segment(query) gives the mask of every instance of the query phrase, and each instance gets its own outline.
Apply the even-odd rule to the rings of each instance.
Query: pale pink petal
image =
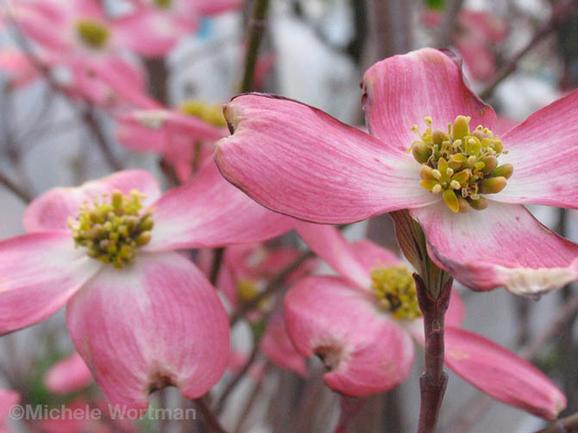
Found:
[[[427,238],[430,255],[439,265],[453,274],[455,278],[470,288],[477,290],[489,290],[503,286],[515,294],[534,295],[561,287],[578,278],[578,246],[558,236],[539,223],[523,206],[506,204],[491,201],[486,210],[456,214],[450,211],[444,203],[425,208],[412,210],[411,214],[422,226]]]
[[[363,78],[364,96],[364,108],[368,125],[372,134],[387,144],[389,150],[405,153],[416,138],[411,129],[412,125],[424,126],[424,116],[432,116],[434,128],[446,130],[449,123],[454,121],[457,115],[471,115],[473,125],[482,124],[490,129],[495,121],[496,116],[492,108],[483,103],[469,88],[464,80],[459,62],[447,52],[426,48],[403,55],[394,56],[377,63],[367,70]]]
[[[165,55],[175,46],[182,34],[181,29],[173,25],[165,14],[159,13],[149,8],[136,12],[116,20],[113,25],[115,36],[121,45],[145,57],[161,57]]]
[[[86,202],[90,202],[106,193],[110,193],[116,190],[126,194],[136,189],[145,195],[144,204],[152,204],[160,195],[160,189],[156,180],[152,175],[145,171],[139,170],[125,170],[97,180],[90,181],[78,187],[61,187],[52,189],[35,199],[26,209],[23,222],[27,232],[34,232],[52,230],[67,230],[67,222],[69,217],[76,217],[80,206]]]
[[[498,194],[492,195],[492,199],[513,203],[539,204],[578,209],[578,124],[575,120],[578,116],[578,90],[565,97],[536,112],[523,122],[502,136],[502,140],[508,153],[500,158],[500,162],[508,162],[514,165],[513,174],[504,190]]]
[[[273,317],[269,320],[263,337],[260,344],[261,350],[270,361],[282,368],[296,373],[302,376],[306,376],[307,372],[306,367],[305,358],[297,352],[287,333],[282,315],[278,315]]]
[[[151,124],[148,118],[140,119],[136,112],[121,114],[116,116],[117,124],[117,128],[116,135],[119,143],[131,150],[140,151],[146,151],[163,154],[168,145],[169,133],[166,129],[159,126],[157,128],[156,117]]]
[[[19,394],[14,391],[5,389],[0,389],[0,433],[8,433],[9,431],[6,424],[10,415],[11,410],[20,400]]]
[[[241,10],[243,5],[242,0],[195,0],[195,5],[198,9],[201,15],[214,15],[234,10]]]
[[[186,248],[199,248],[223,246],[233,244],[262,241],[283,234],[293,227],[294,221],[290,218],[272,212],[255,203],[247,196],[223,179],[213,161],[209,162],[187,185],[171,190],[153,205],[155,226],[151,243],[145,248],[152,250],[166,250]]]
[[[357,241],[351,246],[354,254],[365,269],[367,274],[369,274],[375,269],[381,267],[399,266],[401,262],[399,258],[392,252],[367,239],[364,239]]]
[[[99,270],[100,264],[86,255],[81,249],[75,249],[73,240],[69,234],[56,232],[32,234],[13,238],[0,242],[0,335],[8,333],[37,323],[49,317],[66,304],[69,298]]]
[[[365,396],[389,390],[395,387],[407,377],[414,358],[414,348],[410,336],[384,313],[380,312],[368,294],[351,287],[346,281],[331,277],[310,277],[304,279],[289,291],[285,300],[285,315],[287,330],[297,350],[302,356],[309,357],[315,355],[321,358],[329,370],[324,376],[326,384],[334,390],[350,396]]]
[[[535,415],[552,420],[566,407],[566,398],[562,393],[544,374],[531,364],[502,347],[478,335],[457,328],[447,327],[445,334],[446,353],[445,360],[447,366],[464,379],[485,393],[504,403],[527,411]]]
[[[408,154],[392,154],[383,143],[360,130],[346,125],[319,110],[297,102],[273,96],[251,94],[236,97],[225,107],[225,116],[234,135],[217,142],[216,159],[222,173],[231,182],[262,204],[276,211],[309,221],[323,223],[344,223],[358,221],[373,215],[404,208],[422,206],[436,202],[440,199],[419,186],[419,164]]]
[[[120,271],[107,266],[69,302],[67,314],[70,333],[77,349],[93,372],[97,383],[111,402],[134,408],[146,408],[148,393],[169,385],[177,386],[187,398],[193,399],[202,396],[220,379],[229,362],[229,329],[228,318],[215,290],[197,268],[183,256],[176,253],[143,254],[129,267]]]
[[[297,232],[310,249],[314,252],[344,278],[348,280],[353,284],[361,288],[366,289],[370,287],[371,283],[370,274],[357,257],[353,248],[336,227],[332,226],[307,223],[300,223],[297,227]]]
[[[4,49],[0,51],[0,73],[6,74],[11,85],[17,87],[22,87],[37,79],[40,75],[37,68],[31,63],[27,55],[20,51],[12,49]]]
[[[92,374],[79,354],[75,352],[74,354],[60,361],[48,370],[44,380],[44,384],[49,391],[55,394],[63,395],[82,390],[88,387],[93,382]]]

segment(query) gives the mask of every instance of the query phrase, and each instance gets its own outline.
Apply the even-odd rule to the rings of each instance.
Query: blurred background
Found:
[[[578,12],[575,1],[512,0],[271,0],[253,88],[287,96],[323,109],[346,123],[363,126],[359,83],[364,70],[379,59],[425,46],[449,47],[461,55],[469,84],[497,109],[504,130],[578,85]],[[133,152],[119,142],[118,108],[81,99],[81,106],[90,110],[92,128],[75,103],[55,90],[43,77],[23,78],[25,71],[15,54],[34,43],[6,12],[0,31],[0,178],[0,238],[22,233],[21,219],[27,200],[55,186],[72,185],[109,173],[116,163],[126,167],[146,167],[161,176],[163,171],[154,152]],[[127,51],[128,59],[143,71],[150,94],[169,107],[193,99],[208,104],[222,104],[239,91],[243,68],[251,0],[218,14],[200,17],[194,29],[184,33],[166,55],[148,58]],[[567,414],[578,411],[578,343],[576,337],[577,299],[570,287],[536,301],[516,298],[500,290],[485,294],[462,293],[467,306],[466,327],[529,357],[563,388],[568,398]],[[287,371],[255,353],[262,372],[242,376],[222,411],[223,423],[230,431],[290,433],[327,432],[333,429],[338,417],[339,399],[322,384],[322,364],[311,364],[307,379]],[[31,329],[0,339],[0,373],[4,386],[26,391],[29,402],[73,402],[80,394],[89,399],[98,394],[94,386],[57,394],[47,388],[46,375],[52,366],[72,353],[61,314]],[[530,432],[543,426],[539,419],[492,401],[451,374],[439,430],[446,433],[475,432]],[[351,432],[409,432],[415,429],[419,396],[417,381],[422,367],[419,362],[411,379],[389,394],[371,398],[351,423]],[[391,248],[396,249],[391,220],[384,216],[350,228],[346,234],[353,239],[365,236]],[[531,210],[543,223],[578,242],[578,227],[574,212],[536,207]],[[140,431],[205,431],[200,423],[139,424]],[[235,328],[234,343],[240,354],[250,354],[250,326],[242,319]],[[107,14],[114,18],[130,12],[131,1],[102,0]],[[62,431],[71,426],[35,426],[10,423],[14,431]],[[169,390],[153,397],[162,405],[181,405],[177,391]],[[67,68],[53,67],[51,72],[59,84],[69,82]],[[74,431],[123,431],[118,427],[85,425]],[[236,373],[232,371],[219,387],[228,387]],[[110,154],[96,150],[103,139]],[[19,2],[2,0],[6,8]]]

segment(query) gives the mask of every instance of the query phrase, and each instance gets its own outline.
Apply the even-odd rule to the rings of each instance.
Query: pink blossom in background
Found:
[[[147,38],[148,33],[138,34],[129,26],[122,25],[108,18],[104,13],[98,0],[33,0],[17,4],[8,12],[17,24],[18,29],[39,46],[39,60],[45,57],[51,60],[47,66],[54,68],[60,66],[65,68],[71,76],[71,82],[62,85],[69,88],[72,95],[76,93],[98,105],[110,105],[118,100],[141,106],[146,102],[141,97],[145,85],[143,73],[137,65],[127,60],[126,55],[135,48],[135,43]]]
[[[196,398],[204,394],[220,379],[229,361],[229,320],[214,289],[193,263],[176,251],[181,249],[221,247],[231,244],[264,240],[283,233],[292,227],[292,220],[262,208],[221,178],[214,163],[209,162],[192,181],[161,196],[156,180],[145,171],[123,171],[97,181],[89,182],[78,188],[55,188],[35,199],[25,211],[24,224],[28,234],[0,242],[0,271],[3,289],[0,295],[0,333],[5,334],[31,325],[45,319],[66,304],[68,328],[76,348],[93,373],[97,383],[111,402],[146,409],[148,393],[168,385],[178,386],[187,398]]]
[[[488,12],[462,9],[458,16],[457,23],[458,27],[454,35],[454,44],[463,58],[467,68],[475,80],[484,81],[491,79],[496,74],[496,58],[495,51],[496,45],[504,41],[507,35],[507,26],[503,19]],[[422,20],[427,27],[438,28],[441,23],[441,14],[437,11],[426,9],[422,16]]]
[[[371,135],[346,125],[318,110],[295,101],[269,95],[251,94],[236,97],[226,106],[225,113],[233,134],[217,143],[216,162],[225,177],[261,204],[275,211],[312,222],[334,224],[350,223],[388,212],[406,209],[425,231],[430,257],[464,285],[476,290],[489,290],[503,286],[513,293],[532,296],[559,288],[578,278],[578,246],[562,238],[539,223],[525,208],[526,203],[571,208],[578,208],[578,146],[578,124],[572,121],[578,114],[578,93],[574,92],[537,112],[500,137],[491,133],[497,120],[494,111],[475,96],[464,82],[459,65],[448,53],[432,49],[423,49],[378,62],[366,72],[363,80],[365,112]],[[448,154],[433,153],[434,139],[456,144],[447,149]]]
[[[130,150],[152,152],[162,155],[172,166],[181,182],[187,181],[195,170],[213,155],[214,147],[214,142],[226,135],[226,129],[222,127],[212,124],[201,118],[188,114],[182,110],[157,108],[156,109],[138,110],[123,113],[119,113],[116,117],[117,123],[117,137],[119,142]]]
[[[287,332],[286,326],[282,314],[277,314],[270,318],[267,323],[265,333],[260,343],[260,349],[271,362],[279,367],[297,374],[303,377],[307,376],[307,371],[306,360],[302,355],[298,353]]]
[[[285,316],[288,332],[298,352],[305,357],[318,356],[325,364],[327,372],[324,376],[326,384],[334,390],[349,396],[361,397],[388,391],[407,379],[414,357],[414,342],[424,345],[423,326],[411,272],[390,252],[365,239],[350,245],[335,228],[304,225],[299,228],[300,234],[309,247],[337,271],[339,276],[316,276],[303,279],[290,289],[285,300]],[[548,419],[554,419],[566,405],[566,398],[545,375],[526,361],[494,343],[460,328],[465,310],[455,291],[446,318],[446,365],[465,380],[487,394],[503,402]]]
[[[0,389],[0,433],[9,433],[7,423],[10,413],[11,408],[15,405],[20,401],[20,396],[15,391],[4,389]]]
[[[58,362],[48,370],[44,379],[44,383],[47,389],[54,394],[63,395],[83,390],[89,386],[93,381],[92,375],[86,364],[80,355],[76,353]]]
[[[146,34],[152,39],[156,42],[152,44],[145,38],[140,41],[135,40],[137,50],[151,57],[166,55],[181,38],[196,31],[202,17],[212,16],[231,11],[240,10],[243,4],[241,0],[133,0],[132,2],[135,8],[134,12],[120,19],[120,23],[130,27],[135,32],[142,35]]]

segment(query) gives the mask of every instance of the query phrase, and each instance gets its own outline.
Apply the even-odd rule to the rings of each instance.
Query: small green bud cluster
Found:
[[[188,100],[180,104],[179,109],[180,112],[188,116],[199,118],[205,122],[217,127],[222,128],[226,127],[226,122],[220,105],[209,104],[196,100]]]
[[[380,308],[391,313],[396,319],[405,320],[409,320],[414,319],[422,315],[419,307],[415,282],[413,277],[408,268],[403,265],[384,268],[377,268],[371,272],[372,284],[373,291],[378,301]]]
[[[87,19],[76,21],[76,32],[81,41],[90,48],[95,49],[101,49],[105,47],[108,42],[110,37],[110,33],[106,26],[97,20]]]
[[[440,194],[448,208],[455,213],[467,211],[471,208],[481,210],[487,207],[487,202],[482,195],[498,193],[504,189],[513,172],[513,166],[509,164],[498,165],[498,157],[505,152],[501,140],[493,134],[491,130],[480,125],[471,132],[469,124],[472,118],[460,115],[449,125],[447,131],[432,130],[433,121],[430,117],[424,118],[427,125],[426,131],[420,134],[417,126],[412,127],[420,139],[412,144],[411,149],[414,158],[422,165],[420,170],[421,186],[435,194]]]
[[[149,243],[151,239],[151,232],[154,226],[154,222],[150,210],[143,213],[142,196],[137,190],[125,195],[115,190],[111,195],[103,195],[102,200],[95,199],[91,206],[87,203],[83,204],[76,219],[71,218],[68,223],[76,245],[87,249],[87,253],[90,257],[120,269],[132,262],[139,248]]]

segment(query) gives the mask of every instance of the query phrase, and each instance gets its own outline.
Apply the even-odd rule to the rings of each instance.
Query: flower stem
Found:
[[[201,413],[206,424],[207,430],[216,433],[228,433],[221,425],[218,419],[213,413],[203,398],[198,398],[200,399],[193,400],[197,408]]]
[[[426,287],[424,280],[415,273],[414,277],[416,282],[418,298],[424,319],[425,347],[425,370],[420,379],[421,404],[418,433],[433,433],[435,428],[447,384],[447,375],[444,369],[444,319],[449,303],[452,281],[450,280],[443,286],[437,297],[433,297],[431,288]]]
[[[240,92],[248,92],[252,90],[257,62],[262,39],[266,24],[266,20],[269,8],[269,0],[255,0],[248,28],[247,47],[245,58],[244,72],[240,88]]]

